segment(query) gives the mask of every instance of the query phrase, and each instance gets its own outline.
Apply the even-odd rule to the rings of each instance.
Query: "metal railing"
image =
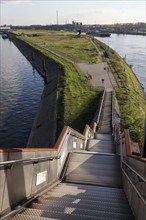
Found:
[[[93,119],[90,124],[90,127],[95,131],[96,131],[96,127],[98,126],[100,119],[102,108],[105,95],[105,88],[102,93],[102,95],[99,102],[97,109],[94,115]]]
[[[102,109],[105,96],[105,89],[103,94],[101,103],[98,116],[97,120],[96,124],[97,122],[97,127],[98,125],[100,120]]]
[[[135,170],[127,163],[123,160],[122,163],[126,166],[134,173],[138,176],[138,178],[142,180],[142,181],[146,183],[146,178],[145,177],[141,175]]]
[[[3,166],[13,164],[27,162],[37,162],[47,160],[59,159],[61,157],[57,156],[47,156],[45,157],[30,158],[26,159],[14,160],[8,161],[0,162],[0,166]]]
[[[142,182],[145,184],[146,184],[146,177],[142,175],[137,171],[123,159],[128,158],[133,158],[129,156],[124,157],[126,156],[123,155],[123,149],[124,151],[123,146],[122,136],[121,134],[120,143],[120,147],[121,163],[121,169],[123,174],[131,185],[134,190],[138,196],[138,197],[142,202],[146,209],[146,198],[140,190],[144,190],[144,184],[142,189],[140,186],[139,188],[135,185],[137,184],[138,184]],[[138,180],[135,184],[133,180],[135,179]],[[136,213],[139,211],[136,210],[132,210]],[[132,159],[135,159],[135,163],[137,160],[134,158]],[[133,208],[132,206],[131,208]],[[132,194],[132,191],[131,192]]]
[[[127,174],[123,168],[122,171],[128,180],[131,184],[133,188],[141,200],[144,204],[146,207],[146,201],[144,197],[143,196],[136,187],[133,183],[132,181]]]

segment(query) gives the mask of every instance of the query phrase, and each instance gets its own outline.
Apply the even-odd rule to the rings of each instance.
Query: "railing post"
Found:
[[[146,158],[146,120],[145,120],[144,133],[143,145],[142,148],[141,153],[141,157],[142,157]]]
[[[121,167],[122,169],[123,156],[123,143],[122,134],[120,134],[120,161]]]
[[[127,129],[124,130],[125,144],[125,149],[126,147],[125,151],[126,149],[126,154],[127,156],[131,156],[132,155],[131,142],[129,132],[129,130]]]

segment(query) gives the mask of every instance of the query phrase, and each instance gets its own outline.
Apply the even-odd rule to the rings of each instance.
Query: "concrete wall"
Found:
[[[12,41],[27,59],[33,66],[34,68],[38,70],[40,74],[44,77],[44,89],[41,100],[39,108],[38,113],[34,122],[27,146],[27,147],[36,148],[43,148],[52,147],[55,143],[57,138],[63,127],[59,124],[57,120],[57,116],[58,112],[57,112],[58,90],[58,84],[60,77],[62,74],[62,70],[61,66],[54,61],[46,57],[41,53],[23,41],[17,38],[13,35],[12,34],[10,38]]]

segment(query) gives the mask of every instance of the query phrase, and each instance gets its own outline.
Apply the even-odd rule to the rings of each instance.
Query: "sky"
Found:
[[[84,24],[104,24],[127,23],[146,22],[146,0],[101,0],[93,0],[95,1],[89,0],[63,0],[54,1],[49,0],[43,1],[45,0],[0,0],[0,26],[5,24],[10,25],[34,25],[38,24],[43,25],[57,24],[57,13],[58,15],[58,24],[72,23],[72,21],[78,22],[82,22]]]

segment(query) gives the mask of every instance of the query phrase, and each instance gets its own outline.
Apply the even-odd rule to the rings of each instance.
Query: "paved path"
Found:
[[[92,85],[96,87],[103,86],[105,87],[106,91],[111,91],[116,85],[116,83],[112,73],[107,63],[102,51],[100,51],[100,52],[102,56],[102,62],[98,64],[94,64],[80,63],[78,61],[71,57],[63,53],[53,49],[43,44],[37,43],[35,43],[39,46],[47,50],[57,54],[60,56],[64,57],[64,58],[69,60],[77,64],[80,69],[90,81]],[[101,48],[97,48],[100,50],[101,50]],[[97,46],[96,43],[95,46]]]
[[[97,87],[102,86],[104,86],[106,90],[113,90],[114,86],[116,86],[116,83],[112,73],[111,72],[109,68],[107,63],[105,62],[101,62],[103,63],[96,64],[92,64],[78,63],[79,68],[83,71],[86,76],[90,75],[89,76],[90,80],[93,86]],[[102,81],[103,79],[104,81],[104,82]]]

